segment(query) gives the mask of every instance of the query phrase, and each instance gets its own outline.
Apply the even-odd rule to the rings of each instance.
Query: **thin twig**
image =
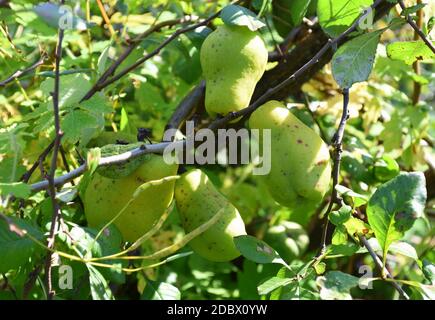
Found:
[[[114,74],[117,69],[121,64],[133,51],[137,47],[140,42],[153,33],[158,31],[165,27],[171,26],[188,20],[185,18],[181,18],[179,19],[169,20],[156,24],[148,29],[140,35],[131,41],[129,45],[123,52],[107,69],[100,77],[96,82],[96,83],[84,96],[81,100],[82,101],[88,100],[91,97],[98,91],[94,91],[111,76]]]
[[[52,149],[54,145],[54,141],[52,141],[43,151],[38,157],[38,158],[34,163],[30,169],[28,170],[22,175],[20,180],[26,183],[30,180],[31,177],[34,172],[38,167],[45,159]]]
[[[273,34],[272,30],[270,26],[270,24],[267,18],[264,19],[266,26],[270,35],[276,51],[278,54],[281,59],[284,56],[280,46],[276,40]]]
[[[109,30],[112,37],[116,35],[116,33],[113,27],[107,14],[103,4],[101,1],[102,0],[96,0],[98,6],[103,19]]]
[[[268,61],[271,62],[278,61],[282,59],[287,59],[286,54],[289,50],[291,46],[296,40],[300,38],[309,31],[319,27],[318,23],[317,18],[309,23],[304,23],[299,26],[292,29],[279,47],[280,51],[275,50],[269,53],[268,57]]]
[[[30,293],[34,286],[40,273],[42,270],[42,265],[40,264],[38,264],[33,271],[30,272],[27,280],[24,285],[23,292],[22,297],[23,295],[23,299],[27,299],[29,293]]]
[[[398,292],[403,299],[408,300],[410,299],[408,295],[406,293],[397,282],[394,281],[394,277],[391,274],[384,266],[382,262],[373,249],[368,241],[365,236],[361,235],[358,235],[359,238],[368,251],[370,255],[381,272],[381,276],[384,280],[385,276],[393,281],[389,281],[392,285]]]
[[[57,166],[57,161],[61,140],[63,134],[60,127],[59,98],[60,76],[59,74],[60,62],[62,55],[62,43],[64,35],[64,30],[61,28],[58,29],[58,40],[56,48],[55,63],[55,69],[54,90],[52,94],[53,102],[54,123],[55,131],[55,137],[50,169],[47,177],[48,187],[48,192],[51,199],[53,212],[52,216],[49,236],[47,240],[47,246],[50,248],[54,248],[56,227],[61,213],[56,197],[55,174]],[[53,299],[54,293],[52,286],[52,255],[51,253],[47,255],[45,266],[45,272],[47,291],[49,300]],[[59,2],[64,5],[64,0]]]
[[[4,282],[0,288],[2,290],[9,289],[9,290],[13,295],[16,300],[18,300],[18,295],[17,297],[16,291],[12,285],[10,284],[6,274],[5,273],[1,273],[2,276],[4,280]]]
[[[421,92],[422,85],[417,81],[414,80],[413,99],[412,97],[413,105],[417,105],[419,103]],[[417,12],[417,18],[416,25],[420,31],[423,25],[423,9],[419,9]],[[420,75],[421,73],[421,67],[420,62],[421,61],[417,60],[413,63],[413,67],[415,74]],[[415,41],[419,39],[419,35],[415,30],[414,32],[414,39]],[[417,4],[421,4],[423,0],[417,0]]]
[[[24,75],[34,70],[43,64],[46,58],[46,56],[47,55],[43,54],[40,59],[29,67],[22,70],[19,70],[15,72],[10,76],[6,79],[2,81],[0,81],[0,87],[3,87],[19,78]]]
[[[429,40],[416,24],[413,20],[411,16],[408,14],[406,14],[405,17],[408,23],[414,30],[425,43],[432,51],[435,55],[435,48],[431,41]],[[406,9],[406,5],[405,7],[403,0],[399,0],[398,2],[402,10],[402,14]]]
[[[329,214],[331,213],[332,209],[335,204],[342,205],[342,199],[338,195],[336,188],[338,184],[340,170],[342,150],[342,142],[344,134],[344,131],[348,117],[349,89],[345,88],[343,91],[343,107],[342,114],[338,128],[332,140],[332,144],[334,147],[334,152],[332,176],[332,189],[331,198],[326,212],[324,218],[324,223],[321,241],[321,247],[320,254],[323,254],[326,250],[326,240],[328,232],[329,220]]]

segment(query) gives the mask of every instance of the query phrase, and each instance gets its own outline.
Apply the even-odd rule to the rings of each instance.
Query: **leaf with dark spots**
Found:
[[[410,173],[402,173],[395,178],[380,186],[370,199],[367,206],[367,214],[368,220],[383,251],[384,259],[392,242],[396,241],[402,238],[405,232],[411,228],[415,220],[423,215],[426,199],[426,186],[424,174],[417,172]]]

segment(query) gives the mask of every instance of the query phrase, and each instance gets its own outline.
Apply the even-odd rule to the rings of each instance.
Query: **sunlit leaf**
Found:
[[[421,173],[413,172],[411,173],[403,173],[379,187],[369,200],[367,208],[367,214],[368,220],[381,247],[383,252],[384,260],[392,242],[399,240],[403,237],[405,231],[410,229],[416,219],[422,216],[426,200],[425,176]]]
[[[431,50],[421,39],[417,41],[413,41],[397,42],[392,43],[387,46],[387,54],[389,58],[402,61],[409,65],[413,64],[415,61],[420,60],[432,59],[435,58],[435,54]]]
[[[367,80],[371,72],[375,58],[376,51],[382,30],[364,34],[353,39],[341,46],[334,55],[332,62],[332,69],[333,75],[336,81],[341,88],[350,88],[353,84]]]
[[[221,13],[221,17],[225,24],[230,25],[244,26],[248,27],[251,31],[255,31],[260,28],[266,25],[262,21],[257,18],[257,16],[248,9],[237,5],[228,5],[223,9]]]

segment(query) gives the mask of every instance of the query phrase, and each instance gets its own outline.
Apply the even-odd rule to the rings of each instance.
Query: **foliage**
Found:
[[[114,177],[128,175],[149,157],[135,157],[127,168],[124,162],[98,167],[102,159],[140,151],[143,141],[132,146],[110,141],[110,147],[90,146],[102,132],[112,131],[134,137],[141,132],[147,133],[143,140],[160,141],[167,126],[182,106],[194,100],[195,107],[183,120],[194,119],[197,126],[206,127],[215,120],[204,111],[203,98],[195,99],[204,77],[200,57],[201,44],[213,30],[223,24],[249,29],[262,37],[269,52],[269,59],[263,79],[257,84],[251,103],[285,80],[282,75],[299,69],[320,50],[311,43],[336,39],[354,25],[373,1],[363,0],[343,0],[293,1],[290,11],[276,11],[285,1],[256,0],[239,2],[191,0],[104,1],[104,13],[95,1],[65,1],[64,12],[56,2],[18,1],[0,1],[0,299],[48,299],[45,266],[50,263],[53,287],[57,299],[142,299],[146,300],[211,299],[399,299],[435,299],[434,168],[434,51],[406,24],[405,15],[411,15],[432,44],[435,6],[406,1],[407,9],[400,15],[394,9],[380,12],[380,19],[367,27],[367,19],[318,60],[309,63],[311,71],[294,78],[296,84],[282,94],[273,93],[267,100],[278,99],[301,121],[330,145],[331,159],[336,159],[337,147],[341,149],[338,180],[310,213],[310,221],[298,227],[310,240],[291,260],[281,257],[278,249],[264,241],[269,230],[291,219],[292,209],[276,203],[262,177],[253,175],[253,165],[199,165],[216,187],[241,214],[248,234],[232,239],[241,257],[229,262],[211,262],[194,252],[188,243],[212,226],[220,216],[207,213],[211,218],[192,230],[185,231],[176,205],[169,206],[142,237],[132,243],[125,242],[114,223],[102,228],[88,225],[83,204],[84,191],[96,171]],[[55,82],[59,82],[58,111],[62,135],[54,172],[52,162],[56,104]],[[346,89],[349,89],[348,118],[343,128],[343,141],[338,147],[336,141]],[[40,182],[50,180],[50,173],[62,178],[72,170],[74,177],[59,185],[53,194]],[[59,79],[56,74],[56,50],[60,23],[65,23]],[[137,66],[112,83],[104,84],[105,71],[115,64],[116,68],[105,79],[110,79],[141,59]],[[137,181],[136,196],[144,188],[167,182],[168,176],[149,182]],[[320,247],[323,220],[332,224],[324,251]],[[386,272],[378,268],[386,267],[405,293],[395,290]],[[246,118],[238,118],[226,127],[244,127]],[[280,247],[298,242],[286,234]],[[398,1],[375,1],[390,9]],[[183,137],[186,132],[183,121],[176,126]],[[151,188],[147,191],[148,203],[155,200]],[[196,23],[201,23],[200,27],[179,31]],[[53,219],[58,206],[61,218]],[[381,266],[372,253],[381,257]],[[126,52],[125,60],[115,63]],[[221,57],[223,62],[234,57]],[[133,197],[120,202],[135,201]]]

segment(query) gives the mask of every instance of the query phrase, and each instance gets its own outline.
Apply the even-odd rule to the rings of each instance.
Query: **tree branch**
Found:
[[[164,21],[160,23],[156,24],[148,29],[131,41],[127,48],[123,52],[107,69],[100,77],[97,81],[95,85],[87,92],[81,100],[82,101],[88,100],[90,98],[97,92],[97,88],[103,83],[111,76],[114,74],[117,69],[121,64],[133,51],[137,47],[139,43],[153,33],[158,31],[165,27],[170,26],[187,21],[189,20],[185,18],[179,18],[181,19],[176,19]]]
[[[31,168],[24,173],[21,177],[20,180],[26,183],[30,180],[31,177],[34,172],[38,167],[45,159],[48,155],[54,146],[55,141],[52,141],[43,151],[38,157],[38,158],[34,163]]]
[[[27,68],[23,69],[24,70],[19,70],[15,72],[10,76],[6,79],[2,81],[0,81],[0,87],[3,87],[19,78],[24,75],[34,70],[43,64],[46,58],[46,54],[42,54],[41,58],[36,62]]]
[[[405,16],[408,23],[414,30],[425,43],[432,51],[435,55],[435,48],[431,41],[429,40],[416,24],[413,20],[411,16],[408,14],[405,15]],[[402,10],[402,14],[406,9],[406,6],[405,6],[403,1],[401,0],[398,1],[398,2]]]
[[[164,143],[150,144],[145,144],[128,152],[117,155],[101,158],[98,166],[101,167],[111,165],[124,163],[129,160],[133,158],[139,157],[141,155],[149,153],[155,153],[159,154],[163,153],[164,149],[171,143],[169,142],[162,142]],[[60,186],[80,176],[87,171],[87,163],[82,164],[82,165],[66,174],[61,176],[54,179],[54,186]],[[49,186],[48,180],[43,180],[30,186],[33,193],[44,190],[48,188]]]
[[[383,266],[382,262],[375,252],[366,238],[362,235],[358,235],[359,238],[368,251],[374,262],[381,272],[381,275],[383,279],[386,275],[386,277],[392,280],[391,283],[392,285],[397,291],[403,299],[408,300],[410,299],[408,295],[406,293],[397,282],[394,281],[394,278],[388,270]]]
[[[60,62],[62,55],[62,43],[64,35],[64,30],[61,28],[58,29],[58,39],[55,58],[55,69],[54,90],[52,94],[53,100],[54,125],[55,129],[55,138],[53,148],[50,170],[47,177],[48,187],[48,192],[51,199],[53,212],[52,216],[49,236],[47,240],[47,245],[50,249],[54,247],[55,239],[56,226],[61,214],[59,206],[56,197],[55,174],[57,166],[57,161],[61,140],[63,134],[60,127],[59,98],[60,76],[59,74]],[[51,272],[52,268],[52,254],[50,253],[46,257],[45,270],[46,282],[48,295],[48,299],[50,300],[54,297],[54,292],[52,286],[52,276]],[[60,2],[62,6],[65,2],[61,0]]]
[[[331,213],[332,209],[335,204],[342,205],[342,199],[338,195],[336,188],[339,178],[341,161],[342,149],[342,142],[344,134],[344,131],[348,117],[349,89],[345,88],[343,91],[343,109],[342,114],[338,128],[332,140],[332,144],[334,147],[333,160],[332,181],[332,189],[331,198],[326,212],[324,218],[324,224],[322,233],[320,255],[324,254],[326,250],[326,241],[328,232],[329,220],[329,214]]]
[[[172,128],[178,129],[181,127],[185,120],[189,118],[200,105],[204,103],[205,91],[205,81],[201,81],[200,84],[195,87],[180,103],[172,115],[166,126],[166,129],[174,129]]]

